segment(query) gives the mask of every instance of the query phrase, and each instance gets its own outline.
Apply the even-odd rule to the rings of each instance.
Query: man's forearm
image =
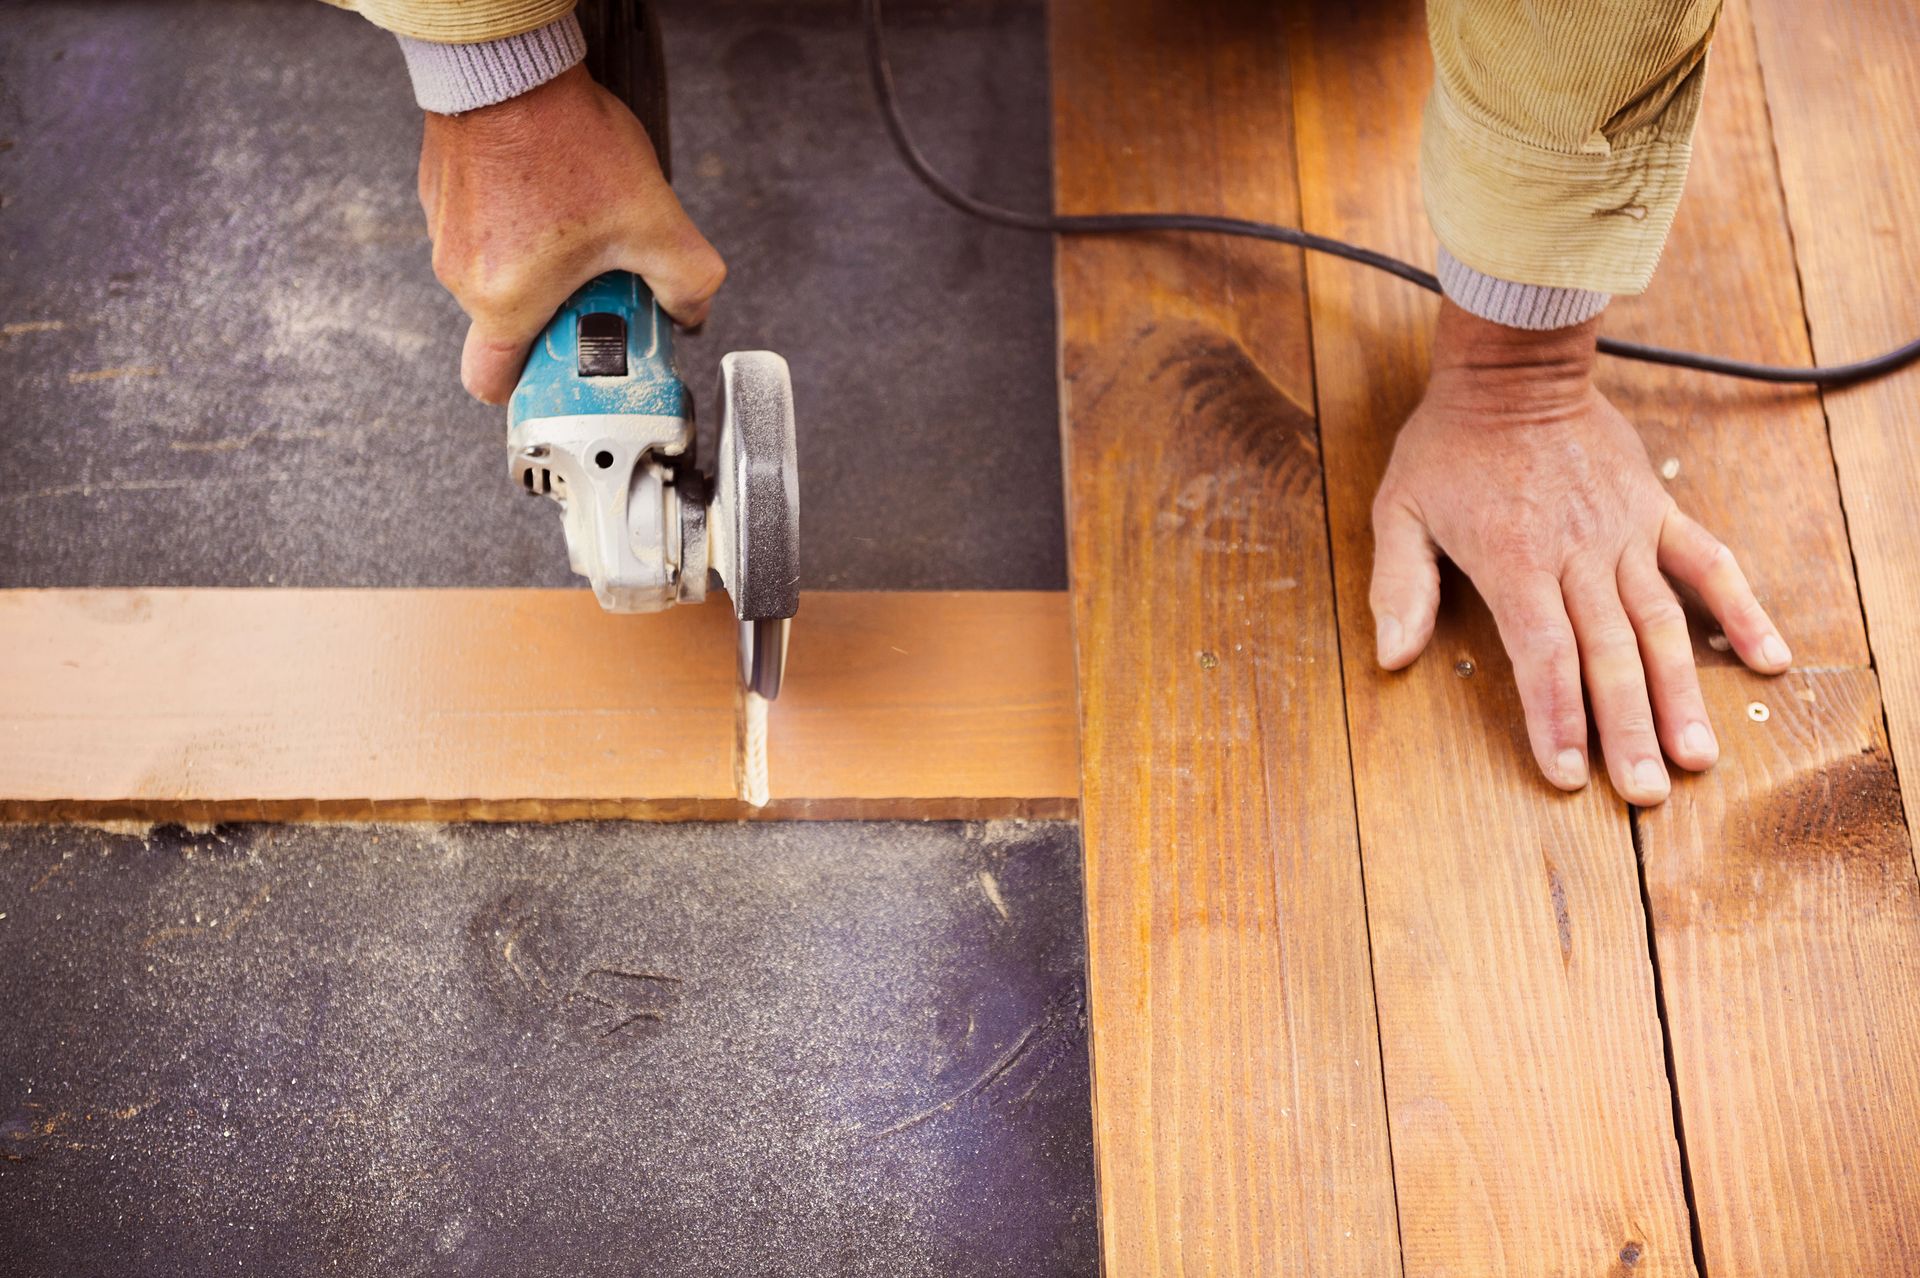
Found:
[[[1690,141],[1704,83],[1706,54],[1721,0],[1618,0],[1614,3],[1537,6],[1518,0],[1428,0],[1429,31],[1437,74],[1424,119],[1421,160],[1423,192],[1432,227],[1446,251],[1440,274],[1450,297],[1481,317],[1525,327],[1548,327],[1597,314],[1608,294],[1639,293],[1651,278],[1680,197],[1690,158]],[[1516,294],[1501,283],[1558,291]]]

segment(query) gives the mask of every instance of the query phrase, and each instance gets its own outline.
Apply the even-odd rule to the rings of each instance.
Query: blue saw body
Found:
[[[617,271],[600,275],[577,290],[564,304],[534,346],[509,404],[509,429],[533,419],[598,414],[691,418],[690,396],[674,368],[671,328],[643,280],[629,272]],[[580,375],[578,333],[583,316],[614,314],[624,319],[628,374],[622,377]]]

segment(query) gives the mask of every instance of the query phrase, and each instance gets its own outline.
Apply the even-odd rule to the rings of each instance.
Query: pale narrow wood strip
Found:
[[[1721,724],[1722,760],[1711,772],[1679,787],[1665,808],[1640,814],[1646,880],[1702,1241],[1709,1274],[1839,1274],[1878,1278],[1920,1273],[1920,893],[1872,671],[1794,673],[1771,682],[1735,670],[1715,670],[1704,680],[1709,707]]]
[[[1347,696],[1402,1236],[1407,1274],[1692,1274],[1687,1213],[1627,811],[1603,787],[1561,797],[1536,775],[1507,661],[1489,617],[1456,574],[1431,649],[1410,671],[1390,676],[1376,668],[1367,598],[1371,561],[1370,504],[1396,428],[1419,399],[1435,303],[1403,282],[1341,262],[1309,259],[1315,358]],[[1417,190],[1418,116],[1431,72],[1417,0],[1354,8],[1302,3],[1290,5],[1306,227],[1430,263],[1433,247]]]
[[[1070,238],[1059,243],[1064,434],[1083,739],[1083,801],[1095,1122],[1103,1254],[1110,1275],[1393,1275],[1399,1265],[1339,683],[1298,254],[1266,246],[1190,237]],[[1052,12],[1057,200],[1064,211],[1154,208],[1225,212],[1292,222],[1297,215],[1283,16],[1276,7],[1219,0],[1056,0]]]
[[[0,815],[177,819],[465,818],[1056,815],[1070,811],[1077,779],[1067,602],[1061,593],[810,594],[795,629],[788,689],[772,715],[773,805],[753,814],[733,797],[734,629],[724,604],[643,617],[609,617],[581,590],[90,590],[0,592],[0,650],[8,654],[6,696],[0,702]]]

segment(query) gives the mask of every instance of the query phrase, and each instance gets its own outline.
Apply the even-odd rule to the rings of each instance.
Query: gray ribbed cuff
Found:
[[[1531,285],[1503,280],[1479,271],[1455,259],[1443,245],[1439,247],[1436,273],[1445,295],[1463,309],[1479,317],[1501,325],[1530,330],[1548,330],[1575,326],[1601,313],[1612,299],[1609,293],[1589,290]]]
[[[587,46],[578,19],[570,13],[554,23],[514,36],[471,44],[443,44],[398,36],[420,108],[433,113],[453,115],[505,101],[550,81],[583,60]]]

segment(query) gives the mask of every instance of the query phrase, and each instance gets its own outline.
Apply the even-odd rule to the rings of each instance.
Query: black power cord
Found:
[[[964,214],[1010,229],[1057,234],[1196,232],[1274,241],[1353,261],[1399,277],[1436,294],[1442,291],[1433,273],[1390,255],[1297,228],[1252,220],[1199,214],[1161,213],[1068,215],[1024,212],[983,202],[956,188],[934,169],[910,137],[903,120],[884,43],[880,0],[862,0],[869,71],[876,100],[893,144],[901,160],[934,195]],[[1870,380],[1893,373],[1920,359],[1920,338],[1877,356],[1852,363],[1825,367],[1781,367],[1603,337],[1599,338],[1598,350],[1612,356],[1755,381],[1828,387]]]

